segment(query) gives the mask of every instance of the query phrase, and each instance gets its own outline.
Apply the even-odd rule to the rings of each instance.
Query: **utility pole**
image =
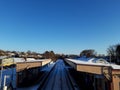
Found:
[[[111,64],[111,54],[110,56],[110,66]]]

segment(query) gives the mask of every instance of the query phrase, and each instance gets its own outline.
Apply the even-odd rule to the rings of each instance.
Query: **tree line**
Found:
[[[115,44],[117,45],[112,45],[107,48],[107,53],[110,58],[111,62],[113,62],[120,65],[120,44]]]
[[[8,51],[0,50],[0,56],[6,56],[13,57],[26,58],[24,59],[29,58],[42,59],[53,59],[51,60],[56,61],[59,57],[60,59],[60,55],[59,54],[55,54],[54,51],[46,51],[43,53],[42,54],[32,51],[29,50],[25,52],[15,51]]]
[[[115,63],[119,65],[120,65],[120,44],[115,44],[117,45],[112,45],[107,48],[107,56],[110,62]],[[103,57],[106,55],[97,55],[97,52],[93,49],[85,49],[87,50],[82,50],[84,51],[80,52],[80,56],[93,57]]]
[[[0,56],[8,56],[12,54],[10,53],[12,53],[14,57],[24,57],[22,58],[32,57],[38,59],[44,58],[47,59],[53,59],[51,60],[55,61],[60,58],[64,59],[65,58],[76,58],[79,56],[77,55],[67,55],[61,54],[63,55],[59,54],[55,54],[54,51],[45,51],[45,52],[41,54],[36,52],[33,52],[29,50],[26,52],[22,52],[12,51],[8,51],[0,50]],[[120,44],[115,44],[117,45],[112,45],[107,48],[107,57],[109,58],[110,62],[113,62],[120,65]],[[86,49],[80,52],[80,56],[93,57],[103,57],[106,55],[100,55],[98,56],[96,51],[93,49]]]

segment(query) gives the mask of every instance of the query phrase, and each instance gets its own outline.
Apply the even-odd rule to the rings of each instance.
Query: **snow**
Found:
[[[34,58],[28,58],[26,59],[27,61],[36,60]]]
[[[111,63],[107,62],[105,59],[99,58],[100,59],[94,58],[89,58],[81,57],[83,58],[73,59],[66,59],[76,64],[82,64],[87,65],[91,65],[104,66],[108,66],[113,68],[111,69],[115,69],[120,70],[120,65],[118,65]]]
[[[33,59],[34,60],[30,59],[32,60],[28,60],[25,62],[41,62],[46,60],[48,59],[41,59],[37,60]]]
[[[109,64],[105,59],[101,58],[91,58],[81,57],[76,60],[78,60],[87,62],[100,63],[104,63]]]
[[[1,59],[7,58],[7,56],[0,56],[0,60]]]
[[[27,58],[27,60],[25,61],[25,59],[23,58],[14,58],[14,62],[17,63],[21,62],[41,62],[49,59],[37,59],[37,60],[33,58]]]
[[[113,64],[111,65],[113,69],[117,69],[120,70],[120,65],[117,65]]]
[[[99,63],[94,63],[90,61],[84,61],[72,59],[66,59],[74,63],[79,64],[91,65],[95,65],[102,66],[100,65],[105,66],[109,66],[111,64]]]
[[[25,59],[23,58],[14,58],[14,61],[15,63],[20,62],[25,62]]]
[[[111,64],[104,59],[102,58],[91,58],[81,57],[77,59],[68,59],[75,63],[80,64],[85,64],[94,65],[98,65],[109,66]]]

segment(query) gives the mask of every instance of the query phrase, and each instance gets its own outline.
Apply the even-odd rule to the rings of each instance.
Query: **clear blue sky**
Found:
[[[102,54],[106,54],[106,49],[111,45],[118,44],[120,41],[120,0],[0,0],[0,49],[6,50],[27,51],[27,50],[36,51],[42,53],[47,50],[52,50],[56,53],[73,54],[79,54],[82,50],[87,49],[95,49],[98,53]]]

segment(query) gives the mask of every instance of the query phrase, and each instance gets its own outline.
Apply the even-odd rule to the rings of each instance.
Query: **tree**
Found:
[[[28,55],[31,55],[32,52],[29,50],[26,52]]]
[[[55,53],[52,51],[46,51],[43,55],[44,58],[48,59],[52,59],[54,61],[58,60],[57,59]]]
[[[4,56],[5,55],[5,51],[1,50],[0,51],[0,56]]]
[[[115,62],[116,60],[116,45],[111,45],[113,46],[109,46],[107,49],[107,53],[109,57],[110,55],[111,62]]]
[[[120,44],[116,44],[116,45],[109,46],[109,48],[107,48],[107,53],[111,60],[111,62],[115,62],[115,63],[120,65]]]
[[[45,59],[49,59],[49,52],[47,51],[46,50],[43,54],[43,56]]]
[[[50,58],[54,61],[56,60],[56,56],[53,51],[50,51],[49,54]]]
[[[80,54],[80,56],[93,57],[97,56],[96,55],[96,54],[95,50],[91,49],[86,49],[88,50],[83,50]]]
[[[120,44],[117,44],[116,47],[116,63],[120,65]]]

